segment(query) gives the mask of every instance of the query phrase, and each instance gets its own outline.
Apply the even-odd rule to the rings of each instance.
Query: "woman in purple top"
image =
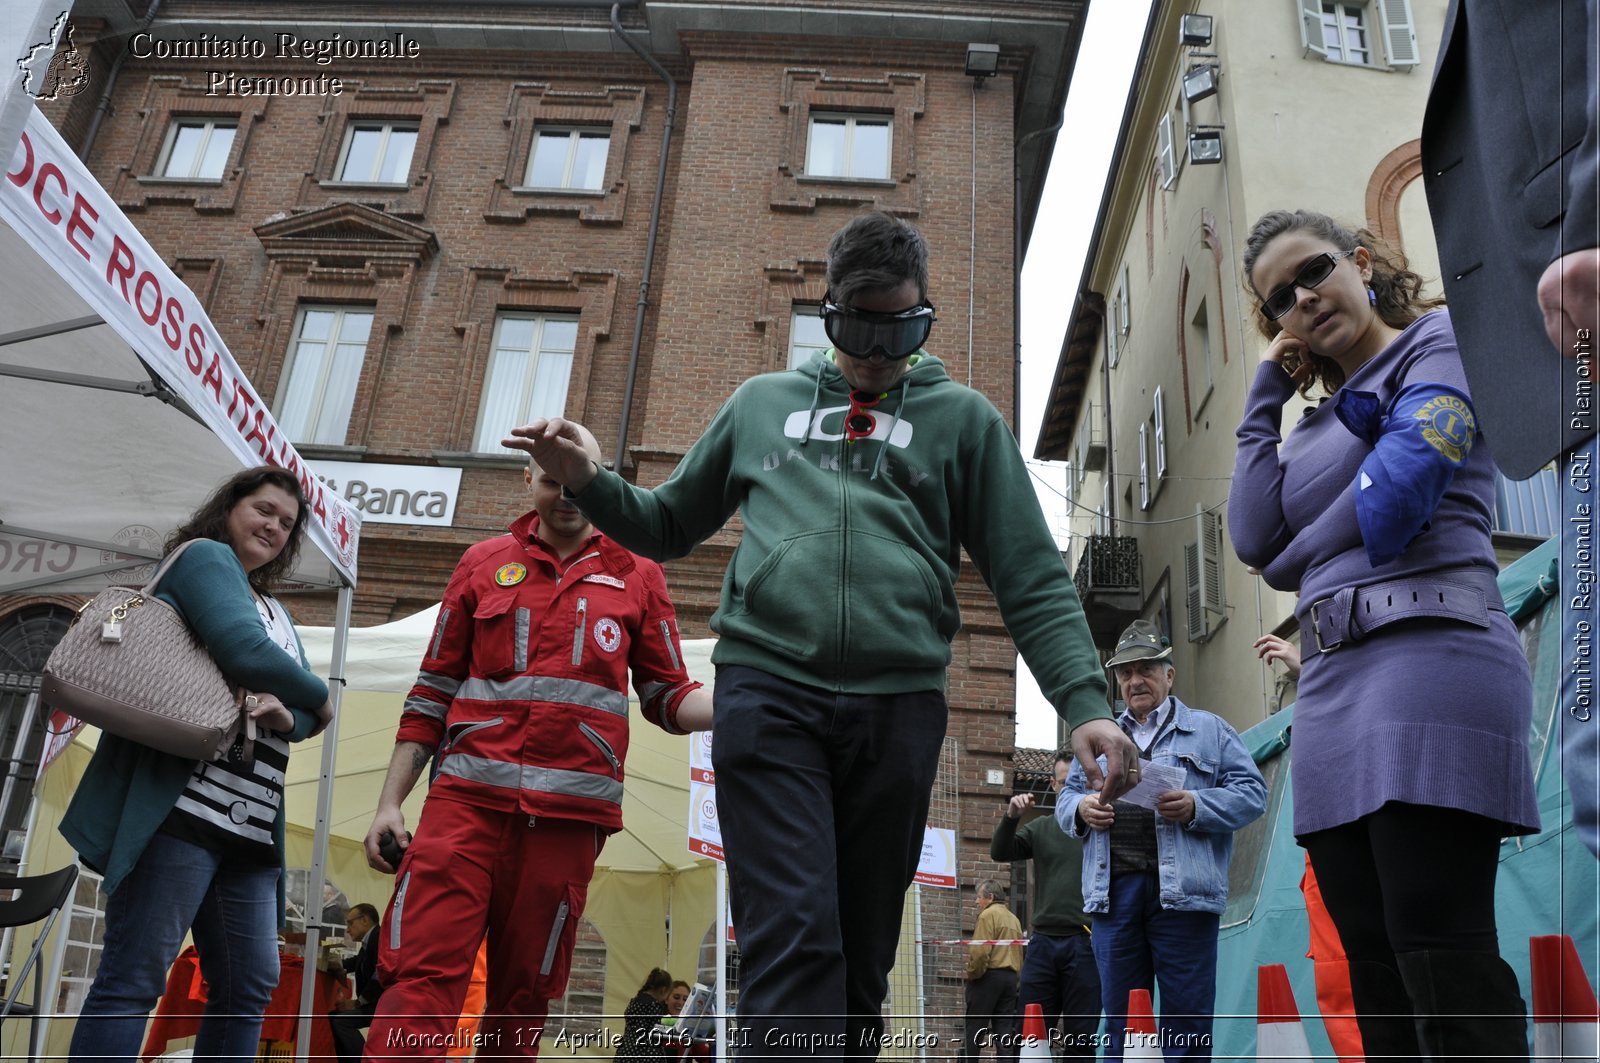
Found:
[[[1311,211],[1276,211],[1259,219],[1248,238],[1243,265],[1269,342],[1247,400],[1229,503],[1229,527],[1238,555],[1276,589],[1297,591],[1303,661],[1292,745],[1296,836],[1306,850],[1350,960],[1352,991],[1368,1058],[1527,1058],[1524,1008],[1515,975],[1499,956],[1493,899],[1500,838],[1538,832],[1539,821],[1527,746],[1532,696],[1529,669],[1497,591],[1490,533],[1495,467],[1480,435],[1447,314],[1420,294],[1420,279],[1370,237]],[[1309,409],[1279,446],[1283,404],[1319,384],[1331,397]]]

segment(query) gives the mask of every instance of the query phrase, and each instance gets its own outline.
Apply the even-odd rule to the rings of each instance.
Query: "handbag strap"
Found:
[[[200,540],[198,538],[188,540],[181,544],[163,559],[146,584],[138,592],[145,597],[153,597],[158,584],[169,569],[189,547]]]

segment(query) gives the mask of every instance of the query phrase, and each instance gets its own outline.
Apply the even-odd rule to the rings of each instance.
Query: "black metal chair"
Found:
[[[0,875],[0,928],[22,928],[46,920],[25,962],[18,968],[13,965],[9,975],[9,990],[0,1009],[0,1023],[12,1015],[28,1015],[30,1019],[28,1060],[38,1060],[40,1049],[38,1042],[40,1013],[44,1010],[43,991],[43,964],[39,961],[43,946],[62,910],[69,901],[79,871],[74,864],[53,873],[26,877]],[[34,974],[33,1002],[29,1004],[16,1001],[31,967]]]

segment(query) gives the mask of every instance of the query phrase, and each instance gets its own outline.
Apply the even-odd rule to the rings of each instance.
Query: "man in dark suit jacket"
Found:
[[[376,970],[380,936],[378,911],[371,904],[359,903],[348,910],[346,921],[348,937],[362,945],[357,954],[342,961],[344,971],[352,976],[355,996],[342,1002],[329,1016],[330,1027],[340,1063],[359,1063],[364,1050],[365,1038],[362,1031],[371,1025],[376,1002],[381,992]]]
[[[1596,343],[1600,341],[1600,42],[1600,0],[1452,0],[1422,131],[1423,178],[1436,232],[1444,287],[1480,424],[1502,472],[1520,480],[1556,461],[1561,484],[1562,769],[1572,794],[1576,833],[1600,857],[1600,719],[1594,677],[1600,637],[1600,588],[1595,588],[1595,521],[1600,518],[1600,468],[1596,468]]]

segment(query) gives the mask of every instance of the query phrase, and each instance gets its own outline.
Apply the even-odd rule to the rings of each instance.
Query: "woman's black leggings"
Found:
[[[1502,825],[1485,817],[1453,809],[1390,802],[1375,812],[1352,823],[1302,836],[1299,840],[1308,851],[1321,893],[1349,958],[1394,965],[1396,954],[1432,950],[1455,950],[1498,954],[1494,893]]]

